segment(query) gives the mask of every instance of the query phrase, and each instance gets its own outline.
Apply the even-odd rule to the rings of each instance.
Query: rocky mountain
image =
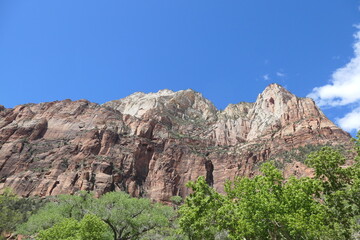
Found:
[[[189,194],[185,184],[201,175],[206,176],[206,181],[221,192],[225,179],[232,179],[236,176],[252,176],[258,173],[259,167],[264,161],[275,160],[278,167],[283,169],[286,175],[308,175],[312,173],[303,163],[307,153],[324,145],[331,145],[345,150],[350,144],[350,135],[333,124],[320,110],[311,99],[297,97],[279,85],[271,83],[258,97],[255,103],[245,103],[231,104],[223,111],[219,110],[199,93],[192,90],[177,91],[163,90],[156,93],[135,93],[123,99],[108,102],[101,105],[84,100],[73,101],[67,100],[36,104],[19,105],[12,109],[0,108],[0,188],[9,187],[22,196],[38,195],[43,196],[65,193],[73,193],[79,190],[93,190],[99,195],[109,191],[124,190],[135,196],[144,196],[163,202],[169,201],[170,197],[176,195],[184,196]]]

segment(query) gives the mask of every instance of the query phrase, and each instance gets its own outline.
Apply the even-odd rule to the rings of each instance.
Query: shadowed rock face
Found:
[[[284,169],[287,176],[293,174],[299,176],[312,174],[302,163],[306,153],[322,145],[333,145],[348,148],[350,136],[327,119],[310,98],[298,98],[277,84],[271,84],[258,97],[255,103],[245,103],[231,104],[223,111],[217,110],[212,103],[199,93],[189,90],[174,92],[167,90],[162,90],[156,93],[135,93],[123,99],[112,101],[99,105],[85,100],[73,101],[68,100],[37,104],[20,105],[11,110],[0,106],[0,188],[11,187],[19,194],[24,196],[37,195],[44,196],[65,193],[73,193],[79,190],[93,190],[99,195],[109,191],[124,190],[135,196],[145,196],[158,201],[168,201],[171,196],[176,195],[186,196],[189,191],[184,184],[203,174],[208,182],[221,192],[225,179],[232,179],[236,176],[251,176],[256,175],[262,162],[273,159],[280,168]]]

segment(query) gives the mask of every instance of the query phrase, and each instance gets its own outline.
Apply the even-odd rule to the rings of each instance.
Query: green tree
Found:
[[[30,215],[36,211],[40,207],[42,203],[39,199],[29,198],[20,198],[10,190],[12,189],[6,188],[0,196],[0,236],[5,232],[11,232],[15,230],[16,226],[26,221]]]
[[[170,200],[173,205],[174,209],[178,209],[178,208],[183,202],[183,198],[180,196],[172,196],[170,199]]]
[[[304,178],[300,179],[292,178],[285,182],[280,171],[273,164],[267,163],[262,166],[263,175],[256,176],[252,179],[248,178],[239,178],[232,182],[227,182],[225,186],[226,195],[221,195],[205,183],[204,177],[200,177],[197,182],[188,184],[194,192],[180,209],[180,225],[183,232],[189,235],[190,239],[214,239],[221,233],[227,233],[229,239],[314,239],[327,234],[332,231],[322,222],[326,219],[326,212],[324,206],[314,199],[313,195],[320,189],[320,185],[319,181],[308,178]]]
[[[227,194],[227,202],[219,209],[220,215],[227,216],[221,219],[221,226],[229,231],[229,237],[233,239],[314,239],[329,234],[330,229],[322,223],[326,217],[326,212],[324,207],[313,197],[320,189],[320,185],[319,181],[308,178],[303,178],[299,179],[292,177],[285,181],[280,171],[271,163],[264,163],[261,169],[263,175],[256,176],[252,179],[246,178],[235,179],[234,183],[228,182],[225,187]]]
[[[344,156],[334,149],[326,147],[309,155],[306,162],[310,167],[314,168],[314,177],[294,178],[284,179],[281,172],[271,163],[262,164],[261,170],[262,174],[252,178],[238,178],[233,182],[228,181],[225,185],[225,196],[218,193],[207,184],[202,176],[195,182],[191,182],[187,185],[194,191],[185,200],[184,205],[179,208],[181,231],[192,239],[219,239],[219,233],[225,234],[222,238],[239,239],[355,239],[359,236],[360,216],[360,148],[359,132],[358,137],[355,141],[355,151],[357,155],[350,166],[347,166]]]
[[[321,199],[324,205],[326,206],[329,217],[327,221],[332,228],[337,230],[337,234],[336,239],[350,239],[356,230],[357,232],[359,227],[360,203],[360,159],[359,138],[355,142],[355,150],[357,154],[354,160],[355,163],[350,166],[344,166],[346,159],[337,151],[328,147],[322,149],[309,155],[306,162],[309,166],[314,168],[315,172],[315,178],[321,180],[323,191],[321,194]]]
[[[48,229],[40,231],[37,237],[38,240],[98,240],[102,240],[111,239],[112,236],[108,234],[108,226],[100,219],[94,215],[85,215],[83,219],[80,222],[72,218],[67,218],[56,224],[52,227]]]
[[[160,204],[152,204],[150,200],[142,198],[139,199],[130,197],[129,195],[122,192],[110,192],[99,198],[92,206],[92,212],[103,220],[112,229],[114,240],[139,239],[148,232],[155,229],[160,229],[169,226],[170,220],[174,215],[174,212],[171,207],[164,206]]]
[[[185,199],[185,203],[180,207],[178,212],[180,216],[179,220],[179,224],[181,229],[181,233],[185,234],[189,239],[214,239],[220,230],[218,222],[217,211],[222,205],[224,203],[225,197],[218,193],[211,187],[207,184],[205,178],[201,176],[196,182],[190,182],[186,185],[194,191]]]
[[[17,232],[21,234],[30,236],[35,234],[42,230],[48,229],[56,224],[61,222],[65,219],[70,218],[80,221],[89,211],[85,209],[91,209],[90,204],[94,199],[92,194],[84,192],[80,192],[74,195],[59,195],[50,199],[44,206],[39,209],[37,213],[30,216],[27,222],[22,224],[17,227]]]
[[[164,228],[170,226],[171,220],[175,214],[172,208],[158,204],[153,204],[149,199],[133,198],[123,192],[111,192],[104,195],[97,199],[93,197],[90,193],[81,192],[76,195],[62,195],[57,197],[40,209],[37,214],[32,215],[26,223],[18,227],[18,232],[25,235],[35,235],[41,231],[52,227],[63,222],[68,223],[72,221],[67,219],[81,222],[85,215],[89,214],[94,215],[99,218],[102,222],[108,226],[107,231],[110,231],[112,238],[116,240],[135,239],[139,239],[151,231],[153,232]]]
[[[0,195],[0,234],[5,233],[3,232],[11,231],[13,230],[15,225],[21,220],[21,215],[19,211],[18,213],[14,207],[15,204],[18,199],[16,195],[11,192],[10,189],[5,189],[4,193]]]

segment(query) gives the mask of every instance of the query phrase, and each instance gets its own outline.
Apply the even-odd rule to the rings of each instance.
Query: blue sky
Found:
[[[110,0],[105,1],[83,0],[0,0],[0,104],[9,107],[30,102],[35,103],[66,99],[86,99],[99,103],[124,97],[136,91],[155,92],[161,89],[181,90],[191,88],[202,93],[222,110],[230,103],[244,101],[254,101],[259,93],[270,83],[277,82],[300,97],[311,96],[319,103],[327,116],[347,130],[353,132],[360,127],[360,31],[356,26],[360,21],[360,0],[301,0],[296,1],[282,0],[228,0],[223,1],[207,0],[154,0],[132,1]]]

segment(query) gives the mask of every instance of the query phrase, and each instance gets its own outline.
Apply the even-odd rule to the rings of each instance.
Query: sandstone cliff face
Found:
[[[74,192],[80,190],[94,190],[98,195],[109,191],[124,190],[135,196],[146,196],[158,201],[168,201],[171,196],[176,195],[184,196],[189,194],[185,184],[201,175],[206,176],[207,181],[221,192],[225,179],[232,179],[236,176],[252,176],[258,173],[259,166],[265,161],[274,159],[279,167],[285,170],[286,175],[308,175],[312,172],[304,166],[303,161],[305,154],[319,146],[327,144],[346,148],[349,144],[350,136],[328,120],[310,98],[298,98],[279,85],[271,84],[259,95],[255,103],[230,104],[224,111],[217,110],[212,103],[199,93],[189,90],[174,92],[167,90],[162,90],[156,93],[135,93],[123,99],[113,101],[100,105],[84,100],[74,101],[66,100],[47,103],[20,105],[11,110],[0,106],[0,188],[10,187],[23,196],[38,195],[43,196]]]

